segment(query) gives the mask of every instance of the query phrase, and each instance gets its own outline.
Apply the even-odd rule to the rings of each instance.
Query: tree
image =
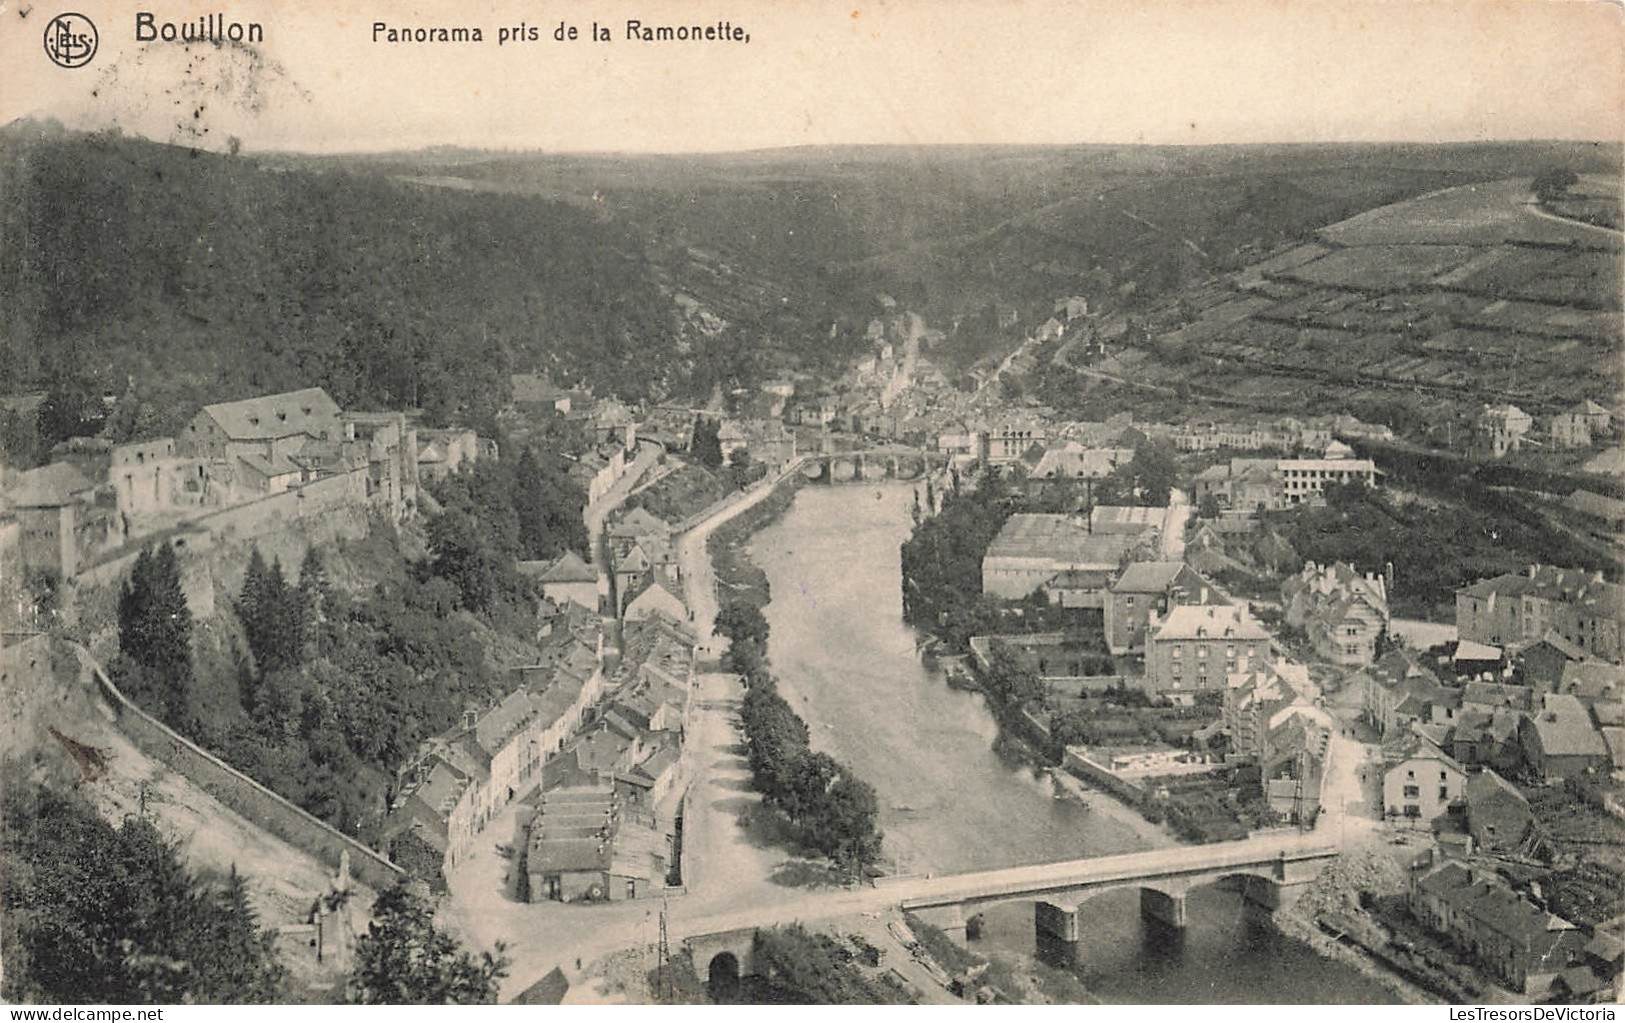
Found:
[[[432,573],[451,582],[456,586],[465,606],[477,610],[489,609],[500,588],[502,569],[500,561],[485,543],[476,524],[468,514],[456,509],[447,511],[430,521],[428,535]]]
[[[138,694],[167,724],[180,724],[189,710],[188,700],[194,682],[191,655],[192,618],[181,583],[178,559],[172,546],[162,544],[143,550],[138,556],[129,577],[121,589],[118,608],[120,651],[140,669]]]
[[[304,612],[307,637],[314,637],[326,617],[331,599],[331,589],[324,562],[313,544],[307,549],[300,566],[298,588],[300,603]]]
[[[77,794],[62,794],[22,779],[7,778],[7,826],[0,834],[0,873],[8,880],[0,897],[0,924],[7,964],[0,992],[6,1000],[151,1004],[272,1002],[282,1000],[283,971],[273,949],[273,934],[261,930],[248,901],[245,880],[234,871],[220,884],[208,883],[189,873],[171,847],[148,821],[132,816],[115,829]]]
[[[509,965],[500,942],[494,952],[482,952],[477,959],[454,939],[434,925],[432,909],[400,884],[380,894],[373,907],[373,919],[366,934],[359,939],[356,950],[356,964],[345,988],[346,1001],[355,1004],[494,1004]]]
[[[720,468],[723,463],[723,455],[720,443],[720,425],[717,420],[707,417],[701,417],[696,421],[691,451],[694,459],[702,465],[712,469]]]
[[[769,636],[769,625],[761,611],[753,605],[736,601],[725,606],[715,615],[715,630],[736,644],[750,642],[765,647]]]
[[[287,584],[279,559],[267,567],[256,546],[250,558],[237,608],[252,654],[261,673],[266,674],[296,667],[302,659],[309,620],[302,589]]]
[[[755,465],[748,450],[742,446],[734,450],[729,457],[725,471],[728,483],[735,489],[744,489],[756,478]]]
[[[85,378],[74,378],[54,385],[37,410],[37,429],[42,446],[47,450],[56,444],[73,437],[93,435],[100,431],[106,416],[106,409],[95,389]]]
[[[34,468],[41,460],[41,446],[37,417],[26,416],[14,409],[8,409],[0,413],[0,450],[11,467],[18,469]]]
[[[1221,514],[1221,507],[1216,495],[1209,493],[1203,495],[1198,504],[1197,513],[1200,519],[1218,519]]]

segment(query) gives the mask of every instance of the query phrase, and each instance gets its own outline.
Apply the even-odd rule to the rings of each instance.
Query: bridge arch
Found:
[[[707,989],[714,1001],[726,1001],[738,991],[742,975],[738,958],[732,952],[722,951],[713,956],[706,968]]]
[[[724,1001],[739,988],[740,979],[754,974],[755,928],[751,927],[690,937],[684,942],[698,975],[704,979],[715,1000]]]

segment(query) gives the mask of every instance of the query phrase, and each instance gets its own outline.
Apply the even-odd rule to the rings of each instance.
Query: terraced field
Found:
[[[1346,395],[1353,384],[1366,396],[1393,389],[1447,400],[1463,415],[1480,402],[1510,400],[1537,414],[1588,396],[1611,402],[1616,399],[1625,326],[1621,313],[1621,234],[1615,231],[1554,216],[1532,206],[1527,179],[1455,187],[1365,212],[1320,230],[1313,241],[1279,250],[1243,270],[1183,296],[1184,309],[1197,315],[1158,338],[1154,349],[1183,356],[1146,370],[1150,377],[1188,375],[1192,356],[1208,369],[1195,383],[1235,394],[1255,393],[1259,376],[1296,378],[1310,385],[1301,392],[1312,396],[1316,384],[1338,384]],[[1587,195],[1605,193],[1608,180],[1586,179]]]

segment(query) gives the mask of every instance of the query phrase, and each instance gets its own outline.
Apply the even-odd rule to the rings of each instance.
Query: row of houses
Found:
[[[1273,420],[1248,422],[1227,422],[1204,420],[1175,424],[1150,424],[1145,431],[1155,438],[1166,440],[1178,451],[1193,452],[1223,450],[1272,451],[1323,450],[1337,437],[1387,440],[1393,437],[1392,430],[1386,426],[1366,423],[1351,415],[1339,415],[1305,420],[1294,417],[1281,417]]]
[[[515,687],[492,707],[468,709],[459,724],[427,741],[400,770],[385,830],[385,842],[398,861],[421,865],[426,875],[444,877],[467,856],[472,843],[508,804],[536,790],[542,783],[546,765],[559,756],[603,691],[603,631],[596,614],[578,610],[550,629],[544,662],[512,669]]]
[[[520,869],[529,901],[618,901],[663,893],[680,859],[676,823],[687,780],[686,742],[694,687],[694,633],[680,620],[655,614],[623,625],[621,645],[604,700],[594,710],[587,726],[543,767],[543,785],[527,828]]]
[[[1611,434],[1614,424],[1614,416],[1610,410],[1594,401],[1587,399],[1570,408],[1551,416],[1548,421],[1544,441],[1534,432],[1535,418],[1514,404],[1485,405],[1475,420],[1475,445],[1480,453],[1493,458],[1500,458],[1520,450],[1527,444],[1542,445],[1557,448],[1585,448]]]
[[[1621,960],[1619,942],[1605,935],[1588,933],[1513,890],[1499,876],[1453,861],[1447,861],[1412,878],[1407,902],[1415,918],[1445,937],[1511,989],[1537,999],[1591,1002],[1611,998],[1617,988]]]
[[[1311,825],[1320,809],[1323,784],[1329,767],[1335,723],[1326,711],[1306,695],[1310,690],[1307,668],[1285,658],[1265,656],[1227,677],[1221,723],[1230,740],[1232,760],[1257,765],[1262,797],[1279,821]]]
[[[1419,733],[1451,761],[1451,770],[1464,777],[1470,769],[1481,766],[1553,783],[1591,771],[1612,772],[1625,767],[1625,670],[1598,662],[1573,662],[1551,692],[1520,685],[1475,680],[1460,686],[1446,685],[1412,653],[1394,648],[1344,682],[1358,690],[1362,715],[1388,743],[1411,744],[1411,733]],[[1421,800],[1414,809],[1396,803],[1398,815],[1432,819],[1450,800]]]
[[[1456,592],[1457,633],[1461,639],[1512,651],[1554,635],[1591,657],[1619,664],[1625,655],[1621,642],[1621,619],[1625,612],[1625,587],[1606,581],[1601,573],[1531,563],[1523,573],[1509,573],[1468,585]]]

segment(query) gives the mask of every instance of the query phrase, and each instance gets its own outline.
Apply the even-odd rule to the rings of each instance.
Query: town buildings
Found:
[[[1463,950],[1513,990],[1535,997],[1547,996],[1563,972],[1577,966],[1586,967],[1587,936],[1574,925],[1526,900],[1493,875],[1473,871],[1453,860],[1412,879],[1408,904],[1416,918]]]
[[[1470,585],[1456,592],[1457,623],[1460,639],[1494,646],[1515,647],[1539,641],[1551,631],[1592,657],[1619,663],[1622,657],[1620,625],[1625,606],[1620,585],[1605,581],[1600,574],[1535,564],[1520,574],[1510,573]]]
[[[519,562],[517,568],[521,573],[535,578],[541,583],[544,595],[556,604],[570,602],[593,612],[599,608],[600,586],[597,572],[573,551],[568,550],[550,562],[534,561]]]
[[[1020,513],[1011,516],[989,547],[982,561],[982,592],[1009,599],[1022,599],[1066,572],[1091,573],[1100,584],[1091,606],[1102,606],[1105,587],[1141,543],[1141,537],[1127,534],[1094,534],[1087,519],[1058,514]]]
[[[1461,765],[1419,729],[1413,727],[1400,736],[1392,736],[1384,746],[1383,797],[1384,812],[1389,816],[1422,821],[1433,821],[1447,812],[1452,805],[1461,799],[1468,776]]]
[[[1212,497],[1222,509],[1251,512],[1278,510],[1302,503],[1318,503],[1323,500],[1325,487],[1330,483],[1376,485],[1379,473],[1374,462],[1366,458],[1357,458],[1347,445],[1335,440],[1326,444],[1322,458],[1235,458],[1200,472],[1195,479],[1194,501]]]
[[[1279,820],[1301,824],[1313,822],[1320,806],[1321,792],[1331,756],[1331,738],[1336,725],[1330,715],[1305,696],[1310,681],[1305,667],[1285,659],[1262,656],[1226,678],[1221,724],[1231,740],[1230,761],[1257,764],[1264,800]]]
[[[466,856],[471,843],[506,806],[541,786],[546,764],[560,753],[566,739],[580,727],[586,712],[603,691],[604,679],[600,666],[602,634],[595,616],[583,615],[554,637],[548,663],[516,669],[519,685],[492,707],[468,710],[457,726],[428,741],[401,770],[385,830],[386,843],[407,861],[431,861],[443,877]]]
[[[1304,629],[1317,655],[1331,663],[1346,666],[1370,664],[1375,658],[1378,639],[1384,634],[1389,622],[1386,579],[1381,575],[1361,574],[1345,562],[1323,567],[1309,561],[1298,575],[1288,578],[1282,588],[1284,619],[1290,625]]]
[[[1362,717],[1376,728],[1379,736],[1402,734],[1415,722],[1431,722],[1434,705],[1443,699],[1446,688],[1435,673],[1418,663],[1416,658],[1405,650],[1396,648],[1388,651],[1347,679],[1344,683],[1360,692]]]
[[[1127,567],[1110,587],[1104,602],[1104,629],[1108,648],[1114,656],[1144,653],[1147,627],[1152,615],[1164,615],[1176,604],[1228,603],[1211,584],[1183,562],[1137,562]]]
[[[652,896],[664,890],[671,851],[664,836],[645,815],[632,812],[610,791],[594,787],[553,789],[541,795],[526,838],[522,867],[528,901],[619,901]]]
[[[1149,619],[1144,688],[1149,693],[1169,695],[1222,690],[1230,676],[1247,670],[1250,665],[1271,655],[1272,637],[1244,608],[1234,606],[1184,605],[1171,608],[1165,618],[1154,615]]]
[[[1477,445],[1481,452],[1493,458],[1501,458],[1520,449],[1532,426],[1532,417],[1516,406],[1508,403],[1483,408],[1475,422],[1475,437]]]
[[[47,573],[61,580],[73,577],[79,569],[81,559],[115,543],[121,534],[111,501],[98,498],[98,486],[75,467],[66,463],[54,463],[18,474],[6,494],[17,520],[19,559],[25,571]]]
[[[1562,780],[1610,764],[1610,752],[1589,711],[1577,696],[1560,693],[1548,693],[1540,695],[1538,704],[1520,722],[1518,737],[1527,764],[1535,775],[1549,782]]]
[[[796,458],[796,436],[777,419],[727,419],[719,426],[719,441],[725,461],[733,461],[736,452],[742,449],[747,452],[752,462],[766,466],[770,472],[778,472]]]

